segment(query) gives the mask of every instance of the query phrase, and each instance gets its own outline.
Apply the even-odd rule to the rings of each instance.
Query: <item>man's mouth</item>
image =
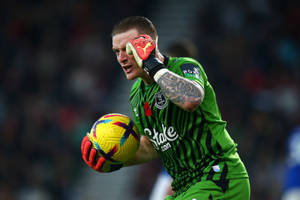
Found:
[[[127,73],[129,73],[131,71],[131,67],[133,66],[129,65],[127,66],[123,66],[123,70]]]

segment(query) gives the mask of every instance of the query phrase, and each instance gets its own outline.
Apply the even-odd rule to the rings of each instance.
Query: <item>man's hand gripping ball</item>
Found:
[[[119,169],[123,166],[123,164],[115,165],[108,165],[109,167],[106,166],[104,171],[103,166],[106,160],[106,158],[102,157],[97,158],[99,157],[95,154],[97,154],[97,150],[94,148],[92,148],[92,144],[87,136],[85,136],[82,141],[81,145],[81,149],[82,157],[84,161],[88,166],[96,171],[101,172],[110,172],[115,171]]]
[[[139,67],[143,68],[149,75],[153,78],[156,73],[157,72],[161,69],[165,68],[165,67],[157,57],[156,59],[155,53],[156,45],[155,41],[152,40],[150,36],[146,35],[140,35],[134,39],[129,41],[126,45],[126,50],[127,54],[132,55],[133,55]]]

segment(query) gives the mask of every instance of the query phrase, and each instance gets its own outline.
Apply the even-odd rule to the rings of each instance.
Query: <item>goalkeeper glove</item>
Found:
[[[126,50],[127,54],[132,55],[132,53],[139,67],[143,68],[149,74],[152,79],[156,73],[157,72],[161,69],[165,68],[165,67],[161,61],[155,56],[156,43],[152,40],[150,36],[146,35],[140,35],[134,39],[129,41],[126,45]]]
[[[96,171],[101,172],[110,172],[118,170],[124,165],[122,164],[117,164],[111,165],[107,163],[105,158],[101,156],[100,157],[96,156],[97,152],[98,151],[94,148],[92,148],[92,144],[87,136],[85,136],[82,141],[81,145],[81,149],[82,157],[84,161],[88,166]]]

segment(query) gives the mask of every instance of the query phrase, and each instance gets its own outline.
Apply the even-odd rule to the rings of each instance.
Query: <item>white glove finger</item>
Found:
[[[128,55],[132,55],[132,53],[134,57],[138,65],[138,66],[142,68],[143,66],[143,61],[139,56],[133,45],[129,42],[126,44],[126,51]]]

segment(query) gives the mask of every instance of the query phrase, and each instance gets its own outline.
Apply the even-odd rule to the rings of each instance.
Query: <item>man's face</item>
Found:
[[[133,39],[139,35],[136,29],[131,29],[127,31],[119,34],[116,34],[112,39],[112,48],[116,55],[117,59],[123,70],[128,80],[132,80],[138,77],[141,77],[145,75],[145,71],[141,68],[138,65],[135,60],[133,55],[128,55],[126,52],[126,44],[128,41]]]

